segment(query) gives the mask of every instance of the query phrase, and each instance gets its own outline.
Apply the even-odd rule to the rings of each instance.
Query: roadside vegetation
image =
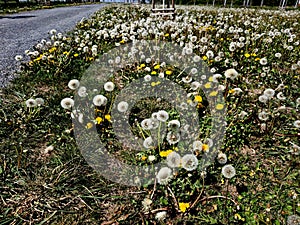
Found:
[[[299,224],[300,206],[299,202],[300,100],[300,13],[296,11],[216,8],[208,7],[178,7],[175,20],[150,17],[150,9],[142,6],[121,6],[109,5],[89,19],[82,20],[73,31],[65,35],[53,30],[40,43],[16,57],[22,69],[18,76],[10,85],[0,90],[0,224],[204,224]],[[165,79],[179,84],[188,94],[186,103],[198,112],[200,122],[199,135],[192,144],[183,148],[180,144],[182,121],[179,113],[166,101],[156,98],[146,98],[135,104],[128,116],[132,133],[143,140],[143,149],[137,153],[136,149],[125,148],[117,141],[113,128],[112,106],[118,95],[126,86],[140,78],[150,87],[158,88]],[[130,43],[136,40],[159,40],[175,44],[183,48],[184,58],[194,53],[193,63],[204,63],[210,70],[205,72],[192,68],[184,71],[173,65],[141,57],[137,63],[123,68],[102,82],[97,90],[85,90],[81,78],[90,65],[110,50]],[[95,128],[100,139],[113,155],[125,162],[137,165],[152,165],[157,162],[165,162],[165,167],[156,169],[155,184],[132,187],[124,186],[104,178],[88,164],[77,146],[72,119],[88,132]],[[214,113],[226,108],[226,133],[220,149],[216,147],[216,140],[209,138],[210,124]],[[87,109],[95,109],[95,113],[89,118],[76,111],[76,98],[86,98]],[[214,163],[205,169],[200,168],[201,155],[211,151],[217,151]],[[156,145],[149,134],[165,124],[168,135],[159,137]],[[124,113],[129,109],[126,102],[117,102],[117,110]],[[212,106],[208,100],[219,95],[225,100]],[[112,62],[118,64],[117,56]],[[190,154],[183,153],[187,148]],[[194,77],[203,77],[199,81]]]

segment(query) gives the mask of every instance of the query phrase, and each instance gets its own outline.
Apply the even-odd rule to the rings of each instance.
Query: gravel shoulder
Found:
[[[1,45],[0,52],[0,87],[4,87],[8,82],[14,78],[18,69],[18,64],[15,59],[15,55],[24,55],[24,51],[31,48],[41,40],[49,37],[48,33],[51,29],[55,29],[59,32],[64,33],[74,28],[74,27],[83,17],[87,18],[94,13],[104,7],[104,4],[93,4],[91,5],[85,5],[39,10],[20,13],[16,14],[2,15],[0,17],[0,41]]]

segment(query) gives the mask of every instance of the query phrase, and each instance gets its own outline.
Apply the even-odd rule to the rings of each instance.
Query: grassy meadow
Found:
[[[300,11],[219,8],[191,6],[178,8],[174,19],[151,17],[150,7],[109,5],[88,19],[82,20],[71,33],[63,34],[51,29],[48,37],[15,58],[22,69],[16,79],[0,92],[0,224],[230,224],[286,224],[293,225],[300,224],[299,182],[300,122]],[[181,59],[195,54],[191,60],[194,65],[204,64],[210,70],[205,73],[194,67],[185,69],[141,55],[136,63],[125,66],[102,81],[98,89],[90,90],[84,86],[81,79],[86,70],[102,56],[114,49],[140,40],[169,42],[183,49]],[[111,181],[95,171],[82,155],[77,145],[74,122],[84,131],[88,132],[94,129],[106,148],[121,161],[141,166],[149,165],[155,175],[155,183],[139,185],[139,180],[133,180],[138,186],[125,186]],[[114,103],[124,88],[139,78],[147,87],[164,88],[163,79],[174,82],[187,92],[184,106],[191,106],[199,114],[199,134],[190,145],[181,145],[185,128],[183,118],[167,100],[146,97],[133,106],[130,114],[127,101]],[[132,134],[142,140],[142,150],[124,147],[118,140],[114,131],[113,110],[126,114]],[[223,122],[225,135],[220,145],[210,136],[212,116],[226,108]],[[214,162],[204,169],[200,167],[201,155],[214,152]],[[76,108],[76,99],[85,99],[86,104],[81,111]],[[162,161],[165,166],[160,168],[150,166]],[[119,64],[120,56],[116,56],[110,64]],[[91,116],[86,116],[84,109],[92,110]],[[159,132],[164,127],[166,136],[160,136]],[[166,88],[171,96],[177,94]],[[152,138],[152,134],[158,135],[157,139]]]

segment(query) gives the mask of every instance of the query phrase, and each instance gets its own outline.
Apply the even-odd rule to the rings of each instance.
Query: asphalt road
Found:
[[[55,29],[59,32],[64,33],[75,27],[76,23],[80,21],[83,17],[87,18],[95,12],[102,8],[105,4],[94,4],[92,5],[84,5],[40,10],[8,15],[0,15],[0,87],[4,87],[8,82],[14,78],[19,67],[15,59],[16,55],[24,55],[25,50],[29,49],[43,39],[49,39],[49,35],[48,33],[51,29]]]

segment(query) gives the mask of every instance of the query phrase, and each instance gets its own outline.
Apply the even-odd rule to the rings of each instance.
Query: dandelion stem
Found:
[[[174,194],[169,186],[167,186],[167,188],[171,195],[174,202],[175,208],[179,213],[178,205],[178,202]]]
[[[190,210],[191,209],[197,204],[199,200],[203,193],[204,189],[204,177],[202,180],[202,188],[199,194],[196,199],[192,204],[187,210],[186,212],[187,214]]]
[[[210,196],[206,197],[198,201],[200,202],[211,199],[218,198],[222,198],[227,199],[231,201],[236,205],[237,205],[239,204],[232,199],[225,196]]]
[[[150,199],[152,199],[156,190],[157,180],[156,178],[154,182],[153,192],[151,194]]]

